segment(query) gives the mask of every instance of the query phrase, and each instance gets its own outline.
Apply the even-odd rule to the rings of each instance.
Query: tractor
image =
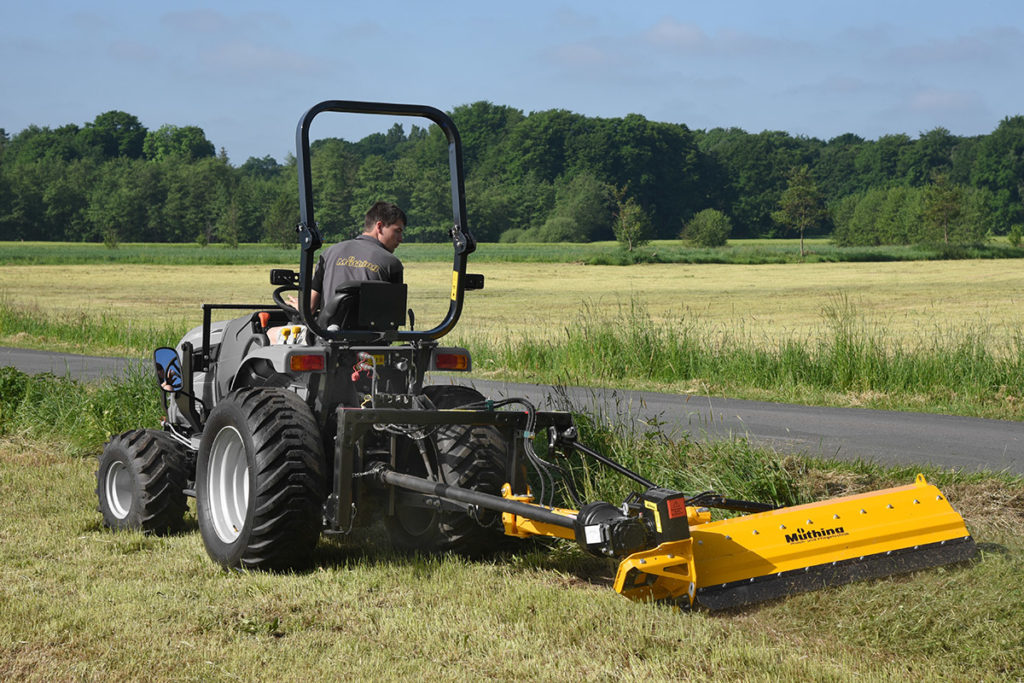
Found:
[[[175,348],[156,348],[153,365],[166,414],[159,429],[137,429],[112,437],[100,454],[96,490],[105,526],[163,535],[182,529],[189,496],[195,499],[198,529],[211,560],[227,568],[285,571],[309,566],[321,535],[344,535],[382,523],[391,545],[401,551],[485,555],[517,538],[550,537],[572,540],[591,553],[619,561],[614,589],[630,598],[720,610],[835,584],[967,560],[976,550],[965,524],[940,491],[920,477],[911,485],[796,507],[730,499],[710,491],[691,496],[659,485],[581,443],[571,412],[540,410],[522,398],[490,399],[463,384],[426,384],[427,372],[464,373],[473,369],[469,351],[438,342],[458,323],[467,291],[483,289],[484,276],[467,272],[467,260],[477,246],[467,223],[461,143],[456,126],[446,113],[428,106],[333,100],[316,104],[301,116],[296,133],[300,256],[299,271],[271,269],[272,304],[202,304],[202,324],[187,332]],[[441,129],[447,141],[454,255],[448,310],[437,327],[416,331],[406,285],[372,281],[346,281],[324,295],[318,312],[308,304],[317,253],[323,242],[314,214],[309,128],[317,116],[340,113],[424,118]],[[637,489],[619,504],[581,500],[563,458],[586,458],[631,480]],[[270,343],[269,330],[285,328],[285,343]],[[571,498],[571,508],[557,506],[556,489]],[[711,521],[711,508],[728,510],[732,516]],[[221,311],[233,311],[238,317],[221,319]],[[297,307],[285,299],[294,291]]]

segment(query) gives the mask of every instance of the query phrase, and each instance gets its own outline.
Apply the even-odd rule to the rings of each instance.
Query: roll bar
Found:
[[[456,126],[448,115],[430,106],[337,100],[328,100],[313,106],[300,119],[296,134],[296,150],[299,188],[300,222],[297,228],[300,237],[301,255],[299,277],[299,310],[303,320],[310,330],[321,338],[331,341],[363,342],[384,339],[388,341],[413,341],[438,339],[453,329],[461,314],[466,286],[466,265],[468,255],[475,250],[476,243],[466,224],[466,207],[461,142]],[[322,245],[322,238],[314,217],[310,154],[309,130],[314,118],[324,112],[410,116],[426,118],[440,127],[447,139],[452,206],[454,222],[451,234],[454,250],[454,256],[450,306],[445,318],[436,328],[423,331],[401,330],[387,332],[355,330],[328,331],[320,327],[310,309],[308,293],[311,289],[315,253]]]

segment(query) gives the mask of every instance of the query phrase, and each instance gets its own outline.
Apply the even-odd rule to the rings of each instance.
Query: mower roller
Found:
[[[632,599],[719,610],[857,580],[963,561],[974,553],[974,542],[943,494],[920,475],[911,485],[794,507],[731,499],[710,491],[691,495],[663,487],[581,443],[570,412],[539,411],[526,399],[491,400],[465,385],[424,383],[429,371],[469,372],[472,364],[468,350],[438,345],[460,318],[467,291],[483,288],[484,276],[466,273],[467,259],[477,246],[467,226],[461,146],[456,126],[444,112],[425,106],[331,100],[315,105],[300,118],[296,134],[301,248],[299,271],[272,269],[273,304],[202,304],[202,324],[187,332],[176,348],[157,348],[153,359],[166,415],[159,429],[136,429],[111,438],[100,455],[96,490],[105,526],[160,534],[180,530],[188,497],[195,497],[199,530],[209,556],[222,566],[274,570],[299,568],[312,562],[320,535],[344,535],[382,523],[391,545],[402,551],[480,555],[506,546],[510,538],[548,537],[569,539],[593,554],[618,561],[615,590]],[[308,305],[316,253],[323,243],[313,212],[310,130],[314,118],[328,112],[426,118],[447,138],[454,256],[448,310],[441,322],[426,330],[414,330],[405,286],[379,282],[347,282],[324,294],[319,314]],[[586,458],[633,481],[636,490],[620,504],[581,500],[571,475],[570,458]],[[283,343],[271,344],[268,332],[276,326],[290,330]],[[215,311],[241,311],[239,317],[214,321]],[[298,292],[298,310],[284,302],[284,292]],[[715,508],[737,515],[711,521]],[[542,457],[533,446],[547,443]]]

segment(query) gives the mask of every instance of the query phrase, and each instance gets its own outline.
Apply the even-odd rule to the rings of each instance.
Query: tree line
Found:
[[[477,101],[449,112],[462,134],[470,227],[480,241],[593,241],[617,238],[630,248],[649,239],[687,238],[714,246],[728,237],[756,237],[832,235],[839,244],[901,244],[933,241],[978,242],[990,235],[1009,234],[1019,240],[1024,216],[1024,116],[1005,117],[990,134],[964,137],[940,127],[917,136],[891,134],[872,141],[849,133],[826,141],[772,130],[752,134],[738,128],[693,130],[682,124],[655,122],[634,113],[620,118],[593,118],[560,109],[527,113],[512,107]],[[165,125],[149,131],[130,113],[110,110],[84,125],[70,124],[56,128],[33,126],[12,135],[0,128],[0,240],[207,242],[292,242],[298,214],[295,159],[251,158],[235,167],[198,127]],[[450,216],[445,138],[439,129],[397,125],[354,142],[331,137],[313,142],[311,154],[318,223],[328,239],[354,234],[367,207],[379,198],[398,202],[410,217],[407,240],[446,241]]]

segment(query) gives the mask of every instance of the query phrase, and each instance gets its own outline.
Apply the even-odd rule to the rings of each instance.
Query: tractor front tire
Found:
[[[212,411],[204,429],[197,461],[196,483],[197,513],[200,531],[209,556],[223,566],[270,570],[299,569],[309,563],[321,531],[325,480],[325,466],[318,426],[309,407],[293,392],[277,387],[242,388],[226,396]]]
[[[184,447],[164,432],[151,429],[140,429],[126,432],[112,438],[99,456],[96,492],[105,527],[117,530],[136,530],[161,535],[180,530],[187,505],[185,490],[187,483]]]
[[[500,514],[480,509],[476,518],[464,512],[446,510],[440,511],[418,507],[398,505],[394,515],[385,520],[391,544],[397,550],[405,552],[452,552],[469,556],[485,555],[497,549],[505,538],[500,528]],[[490,426],[445,425],[438,428],[434,435],[443,483],[499,496],[501,488],[506,481],[507,444],[497,428]],[[438,409],[451,409],[482,403],[486,398],[472,388],[455,385],[425,386],[423,392]],[[423,466],[413,443],[406,467],[412,475],[424,476]]]

